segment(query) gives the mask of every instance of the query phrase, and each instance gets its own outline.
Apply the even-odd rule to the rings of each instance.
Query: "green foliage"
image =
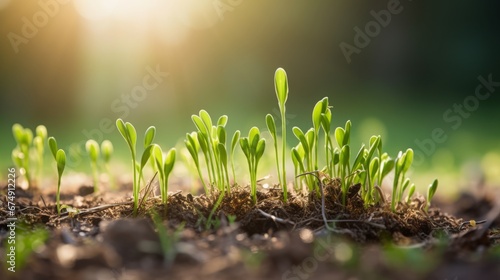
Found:
[[[100,149],[99,145],[95,140],[91,139],[89,139],[86,143],[85,147],[90,159],[91,163],[91,167],[93,175],[94,187],[94,193],[97,193],[98,189],[99,180],[98,161],[98,159],[100,155]]]
[[[236,178],[234,164],[234,155],[235,149],[239,141],[240,137],[240,132],[238,129],[233,135],[231,143],[231,151],[230,149],[231,157],[231,165],[233,177],[233,184],[237,183],[236,182]]]
[[[288,195],[286,175],[286,108],[285,104],[287,100],[288,96],[288,81],[286,71],[282,68],[278,68],[275,73],[274,80],[275,90],[278,101],[281,116],[282,126],[282,133],[281,138],[282,138],[281,173],[281,178],[280,183],[283,191],[284,199],[285,204],[288,199]],[[276,143],[277,138],[274,135],[273,137]],[[280,170],[278,168],[278,175]]]
[[[427,212],[431,204],[431,201],[437,189],[438,185],[438,181],[436,178],[429,186],[427,192],[427,199],[426,212]]]
[[[209,194],[209,190],[203,178],[200,165],[199,156],[200,145],[198,141],[198,134],[195,132],[190,133],[192,134],[187,133],[186,135],[186,139],[184,141],[185,145],[193,160],[195,164],[201,182],[207,195]]]
[[[32,130],[28,128],[24,128],[22,125],[15,123],[12,128],[12,132],[17,145],[12,151],[11,156],[13,162],[25,177],[29,187],[32,187],[41,177],[43,170],[43,162],[45,146],[47,139],[47,130],[45,126],[41,125],[36,127],[36,134],[34,137]]]
[[[203,178],[200,167],[199,154],[199,150],[202,151],[208,171],[209,183],[211,186],[215,185],[220,192],[230,192],[230,187],[228,169],[228,150],[226,144],[227,133],[225,127],[229,118],[225,115],[219,118],[216,125],[214,125],[210,116],[205,110],[201,110],[198,115],[192,115],[192,120],[198,131],[186,135],[185,144],[194,161],[207,196],[209,194],[209,190]],[[232,140],[230,149],[231,153],[231,159],[235,147],[239,137],[239,132],[236,132]]]
[[[331,113],[328,101],[328,97],[324,97],[323,99],[317,102],[313,109],[312,116],[313,128],[314,134],[313,132],[314,140],[314,169],[318,171],[318,158],[319,138],[319,134],[321,127],[325,133],[325,151],[326,151],[325,155],[328,155],[328,148],[331,141],[328,141],[331,121]],[[328,162],[328,158],[326,161]],[[328,165],[327,168],[328,171]]]
[[[259,161],[262,157],[265,150],[265,139],[260,137],[260,130],[256,127],[252,127],[249,132],[248,137],[244,137],[240,139],[240,146],[242,150],[246,157],[249,169],[251,184],[251,193],[252,200],[255,204],[257,200],[256,192],[257,186],[257,170]]]
[[[160,189],[162,202],[163,204],[167,204],[168,187],[168,183],[169,177],[173,169],[175,163],[176,155],[176,148],[171,148],[164,157],[163,152],[160,146],[156,144],[151,145],[153,146],[147,146],[153,148],[151,155],[154,161],[157,170],[159,174]]]
[[[108,140],[104,140],[101,144],[100,148],[103,160],[105,172],[107,173],[110,183],[110,187],[115,189],[115,185],[113,177],[111,173],[110,167],[110,163],[112,155],[113,155],[114,149],[112,142]]]
[[[155,131],[156,131],[154,127],[149,127],[146,131],[144,139],[144,144],[145,148],[141,157],[141,161],[137,163],[137,151],[136,147],[137,141],[137,133],[135,127],[129,122],[125,122],[121,119],[117,119],[116,125],[120,133],[125,140],[128,146],[131,153],[132,160],[133,178],[133,188],[134,210],[134,216],[137,212],[139,199],[140,186],[141,178],[143,178],[143,170],[148,161],[150,160],[153,148],[152,142],[154,139]]]
[[[299,164],[300,169],[315,170],[314,166],[313,155],[313,151],[315,143],[314,138],[315,140],[314,131],[312,128],[310,129],[304,134],[302,130],[297,127],[293,127],[292,130],[294,134],[299,141],[301,146],[301,153],[295,152],[295,155],[292,155],[292,161],[295,159]],[[313,192],[317,186],[314,182],[314,176],[308,175],[306,180],[309,192]]]
[[[66,162],[66,154],[64,150],[62,149],[58,149],[57,140],[53,137],[49,137],[48,140],[49,146],[54,159],[56,162],[58,175],[58,179],[56,197],[56,201],[57,211],[59,215],[60,213],[61,208],[60,201],[60,193],[61,179],[65,168]]]
[[[391,210],[395,212],[397,202],[401,200],[403,193],[403,185],[406,178],[406,173],[410,168],[413,161],[413,150],[409,148],[406,152],[400,152],[397,157],[395,161],[395,169],[394,174],[393,189],[391,203]]]
[[[412,148],[400,153],[394,159],[382,150],[382,137],[378,135],[371,136],[369,141],[358,149],[351,145],[351,121],[346,121],[345,126],[332,129],[332,110],[327,96],[315,103],[312,109],[312,127],[306,130],[293,126],[292,131],[298,143],[292,147],[290,152],[295,174],[294,187],[297,192],[302,191],[305,184],[309,193],[321,194],[315,174],[321,174],[340,183],[342,202],[346,206],[350,186],[361,184],[359,194],[367,207],[385,198],[373,194],[382,184],[389,173],[394,172],[391,206],[391,211],[396,211],[398,203],[402,202],[404,193],[408,193],[404,201],[409,204],[416,188],[407,175],[413,161],[414,155]],[[237,184],[236,179],[234,158],[238,144],[246,158],[250,175],[251,196],[253,203],[257,203],[257,175],[258,165],[265,152],[266,140],[261,137],[259,129],[255,126],[250,129],[247,137],[242,137],[239,130],[235,131],[227,147],[228,134],[226,128],[228,117],[223,114],[215,123],[206,110],[200,110],[198,115],[190,116],[197,130],[187,134],[184,143],[193,161],[207,196],[218,196],[206,224],[211,226],[211,218],[223,200],[224,196],[230,193],[229,164],[233,175],[233,184]],[[141,181],[144,179],[143,171],[148,161],[159,176],[162,203],[167,204],[168,182],[176,161],[176,149],[172,148],[165,154],[160,146],[154,143],[157,128],[150,126],[144,134],[143,151],[139,161],[137,150],[137,131],[131,123],[118,119],[115,124],[129,148],[132,157],[134,213],[137,213]],[[280,110],[281,126],[281,148],[279,141],[276,123],[273,115],[267,114],[265,119],[266,125],[273,140],[274,154],[280,184],[282,188],[284,203],[288,201],[288,187],[286,175],[286,102],[288,98],[288,82],[286,73],[281,67],[275,71],[274,82],[275,90]],[[17,146],[12,152],[12,160],[22,171],[31,185],[30,155],[34,155],[37,160],[39,172],[42,168],[44,148],[48,133],[44,126],[37,126],[35,138],[31,130],[14,123],[12,130]],[[95,192],[98,185],[98,160],[101,155],[108,174],[109,164],[113,151],[113,144],[106,139],[99,145],[95,140],[89,139],[85,145],[93,168]],[[59,214],[61,209],[59,202],[61,178],[66,164],[66,153],[58,147],[54,137],[49,137],[48,144],[51,152],[57,164],[58,176],[57,205]],[[437,188],[437,179],[428,187],[426,211]],[[324,154],[319,148],[324,144]]]
[[[267,114],[266,117],[266,125],[273,139],[275,155],[278,179],[279,179],[280,186],[284,185],[283,181],[283,177],[281,173],[280,160],[279,156],[278,139],[276,130],[276,126],[274,118],[271,114]]]

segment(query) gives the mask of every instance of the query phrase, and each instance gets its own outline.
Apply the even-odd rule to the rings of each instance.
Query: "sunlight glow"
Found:
[[[123,32],[135,34],[133,32],[139,30],[143,33],[148,33],[157,37],[164,43],[171,45],[177,44],[183,41],[191,30],[199,30],[211,28],[220,20],[216,10],[213,5],[213,1],[205,0],[173,0],[169,1],[147,0],[75,0],[74,5],[77,12],[86,22],[89,27],[104,30],[108,28],[109,32]]]
[[[155,13],[162,12],[159,6],[161,5],[162,1],[152,0],[147,1],[135,0],[75,0],[74,3],[76,10],[84,19],[92,21],[99,20],[115,20],[135,22],[140,21],[146,21]]]
[[[4,9],[5,8],[10,4],[11,0],[0,0],[0,10]]]

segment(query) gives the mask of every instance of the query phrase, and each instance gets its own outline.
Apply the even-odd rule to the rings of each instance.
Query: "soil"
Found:
[[[0,279],[268,279],[500,279],[500,206],[498,198],[488,191],[462,194],[457,201],[437,201],[426,213],[424,198],[416,197],[408,204],[400,202],[395,213],[391,211],[389,203],[381,202],[368,208],[364,206],[355,186],[351,187],[347,204],[343,207],[338,182],[332,181],[324,186],[324,196],[291,194],[288,203],[283,204],[281,191],[276,189],[260,189],[256,205],[251,202],[249,188],[234,187],[215,211],[211,223],[207,227],[207,220],[218,198],[217,193],[212,196],[170,193],[166,207],[148,191],[141,197],[138,215],[133,214],[133,204],[126,191],[95,194],[87,187],[62,194],[62,203],[76,210],[57,214],[53,193],[16,191],[16,209],[17,223],[28,231],[41,227],[49,231],[45,243],[32,252],[23,268],[17,267],[15,273],[2,269]],[[6,256],[8,211],[0,210],[1,255]],[[160,218],[168,232],[160,233],[152,218]],[[6,186],[2,191],[2,209],[6,209]],[[160,236],[167,237],[167,242],[161,242]]]

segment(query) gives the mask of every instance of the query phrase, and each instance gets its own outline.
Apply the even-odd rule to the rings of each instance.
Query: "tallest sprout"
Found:
[[[287,193],[286,170],[286,162],[285,158],[286,150],[286,109],[285,105],[288,95],[288,85],[287,74],[283,68],[278,68],[275,73],[274,81],[275,89],[279,105],[281,115],[282,127],[282,179],[281,179],[284,196],[284,201],[287,202],[288,192]]]

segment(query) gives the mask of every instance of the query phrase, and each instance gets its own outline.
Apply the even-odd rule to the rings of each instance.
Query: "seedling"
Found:
[[[32,178],[30,162],[30,150],[33,140],[33,135],[32,131],[28,128],[24,128],[19,124],[15,123],[12,128],[13,136],[17,143],[17,147],[12,151],[12,158],[14,162],[17,166],[21,172],[21,174],[24,174],[27,181],[29,187],[33,186],[32,185]]]
[[[153,126],[149,126],[145,133],[144,140],[144,149],[146,150],[148,146],[150,146],[153,142],[156,135],[156,128]],[[144,177],[142,173],[141,167],[136,165],[136,168],[139,168],[139,182],[141,182],[141,181],[145,183],[145,181]],[[153,170],[156,171],[156,165],[154,161],[155,160],[151,158],[150,162]],[[152,152],[150,156],[152,157]]]
[[[236,184],[236,178],[234,164],[234,156],[235,148],[237,145],[239,141],[240,137],[240,132],[238,129],[233,135],[231,143],[231,164],[233,179],[233,184]]]
[[[266,117],[266,125],[273,139],[275,155],[278,179],[279,179],[280,186],[283,186],[283,178],[281,174],[280,161],[279,154],[278,141],[276,129],[276,126],[274,118],[271,114],[267,114]]]
[[[136,215],[138,207],[140,186],[140,181],[142,177],[142,171],[145,165],[146,165],[150,158],[153,146],[151,144],[146,147],[142,155],[140,164],[136,159],[137,152],[136,147],[137,139],[137,135],[135,127],[129,122],[125,122],[121,119],[117,119],[116,125],[120,133],[125,140],[130,150],[132,158],[133,179],[133,183],[134,215]],[[145,144],[154,139],[151,136],[151,129],[148,129],[145,136]]]
[[[66,155],[63,149],[58,149],[58,146],[55,138],[53,137],[49,137],[48,141],[49,147],[57,165],[58,177],[58,179],[56,197],[56,203],[58,215],[60,214],[61,207],[60,202],[60,191],[61,181],[62,175],[64,171],[66,163]]]
[[[401,199],[402,195],[402,186],[403,182],[406,173],[409,169],[412,163],[413,159],[413,149],[407,149],[407,151],[403,153],[401,151],[395,161],[395,171],[393,184],[393,188],[391,204],[391,211],[395,212],[397,202]]]
[[[314,162],[313,161],[313,156],[314,140],[315,136],[314,135],[314,131],[312,128],[304,134],[302,130],[297,127],[293,127],[292,131],[300,143],[303,151],[303,153],[296,153],[295,157],[298,161],[303,163],[303,167],[304,167],[309,171],[315,170],[313,167]],[[315,184],[311,176],[307,176],[307,184],[309,192],[313,192],[315,188]]]
[[[152,156],[157,170],[159,174],[160,188],[162,203],[165,204],[167,203],[168,187],[168,183],[169,177],[173,169],[175,162],[176,156],[176,152],[175,148],[170,149],[164,157],[163,152],[160,146],[156,144],[153,144]]]
[[[36,135],[33,140],[33,144],[35,151],[36,155],[37,167],[37,174],[36,178],[40,179],[42,175],[43,171],[44,161],[44,157],[45,145],[47,141],[47,137],[48,135],[46,127],[44,125],[40,125],[36,127]]]
[[[224,115],[219,118],[215,127],[212,122],[210,115],[205,110],[201,110],[198,115],[192,115],[192,120],[198,130],[196,133],[188,134],[185,143],[199,170],[198,147],[203,153],[208,171],[209,181],[211,185],[216,185],[219,191],[229,193],[230,189],[228,170],[227,165],[228,161],[226,143],[227,133],[225,127],[229,118],[225,115]],[[209,191],[209,190],[203,182],[207,196]],[[240,134],[233,136],[233,141],[238,141],[234,139]],[[201,171],[199,171],[200,176],[201,178]],[[234,152],[233,148],[230,149]]]
[[[299,174],[302,174],[306,172],[305,169],[304,163],[305,153],[301,143],[300,142],[297,146],[292,148],[291,153],[292,161],[294,165],[295,176],[295,180],[294,182],[296,191],[300,191],[302,188],[302,181],[303,177],[299,178]]]
[[[412,184],[409,189],[409,191],[406,199],[406,203],[408,203],[409,204],[414,193],[416,188],[415,185],[416,184]]]
[[[98,159],[100,155],[100,150],[99,145],[95,140],[91,139],[86,142],[85,148],[90,158],[93,177],[94,193],[97,193],[98,189],[99,180],[98,161]]]
[[[313,109],[312,115],[312,119],[314,132],[314,164],[314,170],[318,170],[318,159],[319,137],[319,132],[322,127],[325,133],[325,143],[326,151],[328,150],[329,140],[328,142],[331,119],[331,113],[328,102],[328,97],[324,97],[323,99],[317,102]],[[325,155],[328,156],[328,152]],[[328,158],[326,160],[328,163]]]
[[[199,159],[199,155],[200,145],[198,141],[197,133],[195,132],[190,133],[192,134],[187,133],[186,135],[186,139],[184,141],[186,147],[194,161],[200,180],[204,188],[206,195],[208,195],[209,191],[206,185],[202,175],[201,170]]]
[[[256,192],[257,186],[257,170],[259,161],[264,153],[265,147],[265,139],[260,137],[260,130],[256,127],[252,127],[249,132],[248,137],[244,137],[240,139],[240,145],[242,150],[246,156],[249,169],[251,184],[251,195],[253,203],[255,204],[257,200]],[[285,196],[286,191],[283,195]]]
[[[285,104],[287,100],[288,96],[288,81],[286,71],[282,68],[278,68],[275,73],[274,82],[276,95],[278,100],[279,107],[281,116],[282,126],[281,128],[282,132],[281,139],[282,137],[282,153],[281,157],[282,161],[281,170],[282,171],[280,183],[283,191],[284,201],[286,203],[288,199],[288,195],[286,177],[286,109]],[[277,140],[274,136],[275,142]]]
[[[110,162],[114,149],[111,141],[107,140],[104,140],[101,144],[101,151],[103,159],[105,172],[106,172],[110,181],[110,185],[113,189],[115,185],[112,176],[110,168]]]
[[[425,210],[427,213],[431,203],[431,201],[437,189],[438,185],[438,181],[436,178],[429,186],[427,192],[427,204]]]

